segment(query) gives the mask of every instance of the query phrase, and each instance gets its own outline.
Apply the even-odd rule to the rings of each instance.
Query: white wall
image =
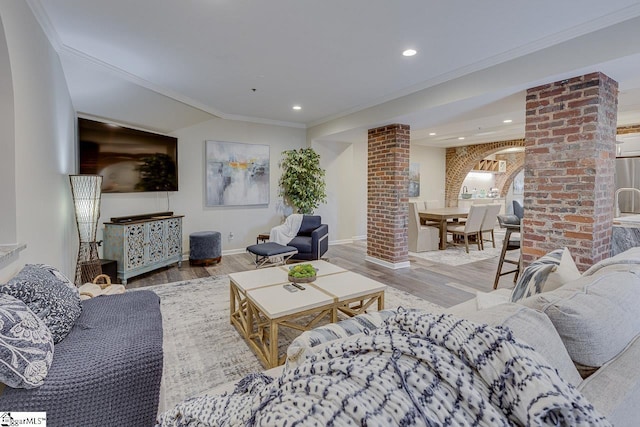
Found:
[[[103,194],[101,209],[101,222],[98,233],[98,239],[102,238],[102,223],[113,217],[171,210],[176,214],[185,215],[183,222],[183,251],[186,255],[189,249],[188,237],[191,232],[210,230],[222,232],[222,253],[243,252],[248,245],[255,244],[255,237],[261,232],[267,232],[274,226],[280,224],[291,211],[285,211],[281,199],[278,195],[278,182],[281,172],[279,166],[282,151],[306,146],[305,130],[292,128],[220,119],[213,119],[171,133],[178,138],[178,154],[179,192],[169,193],[169,205],[165,193],[149,193]],[[259,144],[270,145],[270,203],[266,206],[206,207],[204,199],[205,162],[204,157],[206,140]],[[233,240],[227,239],[231,231],[234,235]]]
[[[75,168],[75,115],[59,59],[26,3],[22,1],[1,1],[0,11],[9,53],[14,96],[15,132],[15,187],[16,241],[28,244],[18,259],[0,267],[0,279],[6,280],[25,263],[47,263],[58,267],[66,274],[72,277],[77,253],[77,239],[68,178]]]
[[[349,242],[354,239],[366,237],[367,170],[367,158],[366,143],[356,143],[329,141],[318,142],[312,143],[312,147],[321,157],[321,166],[326,170],[327,202],[319,207],[315,213],[322,216],[323,223],[328,224],[330,232],[329,243]]]
[[[14,99],[8,48],[3,27],[0,20],[0,150],[1,154],[0,159],[0,218],[1,222],[0,231],[0,244],[16,244],[16,205],[15,182],[15,164]]]
[[[431,200],[439,200],[442,206],[444,206],[444,200],[446,160],[446,150],[441,148],[418,146],[411,146],[410,151],[410,163],[420,163],[420,195],[415,198],[410,198],[411,201],[416,200],[420,200],[424,201]]]

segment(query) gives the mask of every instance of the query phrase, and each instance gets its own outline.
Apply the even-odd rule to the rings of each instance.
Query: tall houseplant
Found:
[[[320,156],[311,148],[303,148],[296,150],[287,150],[283,152],[283,158],[280,163],[283,173],[279,181],[280,193],[284,198],[286,203],[292,206],[298,213],[305,214],[311,214],[318,207],[320,203],[326,202],[326,197],[325,170],[320,167]]]

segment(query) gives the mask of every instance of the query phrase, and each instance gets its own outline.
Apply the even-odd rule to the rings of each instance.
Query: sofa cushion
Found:
[[[482,310],[501,304],[510,302],[511,290],[506,288],[502,288],[491,292],[486,293],[484,292],[477,292],[476,297],[477,310]]]
[[[491,326],[499,326],[509,328],[513,333],[515,337],[531,346],[549,362],[551,366],[555,367],[562,378],[576,387],[582,380],[559,336],[549,318],[540,312],[515,303],[507,303],[494,306],[486,309],[468,313],[461,317],[475,322],[487,324]]]
[[[312,250],[312,238],[304,236],[297,236],[291,240],[288,244],[288,246],[295,247],[299,253],[310,253]]]
[[[600,368],[591,376],[580,384],[578,389],[596,408],[602,414],[615,426],[636,426],[640,417],[640,405],[638,405],[638,396],[640,396],[640,369],[638,369],[638,360],[640,360],[640,335],[638,335],[619,355]]]
[[[598,367],[612,359],[625,348],[628,344],[640,331],[640,272],[626,272],[614,271],[591,277],[583,277],[556,290],[539,294],[521,301],[520,303],[543,312],[550,318],[563,341],[571,357],[575,362],[585,366]]]
[[[595,275],[601,272],[614,271],[627,271],[640,268],[640,247],[634,247],[612,257],[600,261],[589,268],[588,270],[583,273],[583,276],[590,276]]]
[[[41,264],[28,264],[6,284],[0,287],[0,292],[14,296],[24,302],[36,315],[42,319],[49,329],[53,337],[54,343],[60,342],[70,331],[81,312],[80,297],[76,287],[54,267]]]
[[[313,231],[321,225],[321,216],[313,215],[304,215],[298,234],[300,236],[310,236]]]
[[[7,294],[0,294],[0,382],[14,388],[34,388],[42,385],[51,365],[53,359],[54,347],[53,339],[49,330],[42,320],[31,311],[25,303]]]
[[[548,253],[526,267],[520,276],[516,285],[513,290],[511,301],[514,302],[538,293],[556,289],[564,284],[580,277],[580,274],[567,247]]]

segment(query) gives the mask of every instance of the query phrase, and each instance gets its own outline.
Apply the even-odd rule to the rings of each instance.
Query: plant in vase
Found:
[[[320,156],[311,148],[302,148],[297,150],[287,150],[283,152],[283,158],[280,165],[283,170],[283,173],[279,181],[280,191],[280,195],[284,197],[285,202],[293,207],[297,213],[306,214],[312,214],[314,210],[318,207],[320,203],[326,202],[326,197],[325,170],[320,167]]]

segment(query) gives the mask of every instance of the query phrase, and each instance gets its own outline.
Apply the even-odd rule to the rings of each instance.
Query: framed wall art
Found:
[[[206,159],[205,184],[205,205],[209,207],[222,206],[255,205],[265,205],[269,203],[270,191],[270,147],[266,145],[216,141],[206,141],[205,155]]]
[[[409,180],[408,197],[419,197],[420,193],[420,163],[416,163],[412,162],[409,168]]]

